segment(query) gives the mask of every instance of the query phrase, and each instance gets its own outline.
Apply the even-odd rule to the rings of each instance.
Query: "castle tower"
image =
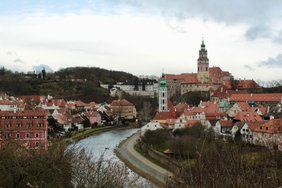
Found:
[[[159,86],[159,112],[167,112],[168,110],[168,98],[167,83],[165,79],[164,78],[164,74],[161,79],[160,77]]]
[[[199,50],[198,67],[197,78],[199,82],[208,82],[209,80],[209,60],[207,56],[207,51],[205,47],[204,40],[202,40],[201,49]]]

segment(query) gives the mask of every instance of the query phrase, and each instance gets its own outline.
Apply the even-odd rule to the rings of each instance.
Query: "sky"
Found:
[[[219,66],[222,70],[231,72],[235,79],[250,79],[266,81],[281,79],[282,65],[282,1],[272,0],[239,0],[233,1],[217,0],[87,0],[1,0],[0,7],[0,66],[16,71],[25,72],[44,67],[54,71],[67,67],[80,66],[97,67],[128,72],[137,75],[159,75],[163,72],[173,74],[197,72],[197,60],[200,47],[203,37],[207,48],[210,66]]]

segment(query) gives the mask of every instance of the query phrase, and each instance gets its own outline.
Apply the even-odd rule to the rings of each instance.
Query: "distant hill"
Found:
[[[61,79],[66,79],[70,78],[75,79],[87,79],[87,80],[95,82],[100,81],[104,83],[114,83],[118,81],[121,82],[134,82],[132,81],[138,79],[137,77],[129,73],[118,71],[108,70],[95,67],[70,67],[68,68],[62,69],[54,73],[54,75],[59,77]]]
[[[0,91],[5,92],[9,94],[17,96],[22,95],[51,95],[58,98],[64,98],[69,100],[74,99],[79,99],[89,103],[89,101],[104,102],[109,99],[109,91],[105,89],[99,87],[99,81],[103,82],[112,83],[119,81],[122,82],[130,82],[138,78],[131,74],[119,71],[115,71],[109,70],[93,67],[71,67],[69,68],[65,68],[53,73],[47,73],[47,78],[45,79],[32,78],[28,77],[24,74],[20,73],[15,73],[9,70],[4,69],[4,68],[0,70]]]

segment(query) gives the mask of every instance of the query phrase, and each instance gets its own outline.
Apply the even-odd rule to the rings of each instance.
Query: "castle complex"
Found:
[[[246,90],[256,88],[261,88],[255,81],[251,80],[234,80],[232,75],[229,71],[224,71],[219,67],[209,67],[209,61],[205,44],[203,39],[202,41],[201,47],[199,51],[199,57],[197,63],[197,73],[193,73],[171,74],[165,74],[164,76],[167,81],[167,84],[169,96],[171,96],[177,93],[184,94],[188,92],[195,91],[214,91],[221,87],[223,87],[229,90]]]

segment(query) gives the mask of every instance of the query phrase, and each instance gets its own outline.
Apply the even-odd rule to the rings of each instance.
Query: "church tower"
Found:
[[[198,81],[203,83],[204,82],[208,82],[209,80],[209,60],[207,56],[207,51],[205,47],[204,40],[202,40],[201,49],[199,50],[198,67],[197,77]]]
[[[161,79],[160,77],[159,86],[159,112],[168,112],[168,98],[167,83],[165,79],[164,80],[164,75],[162,75]]]

